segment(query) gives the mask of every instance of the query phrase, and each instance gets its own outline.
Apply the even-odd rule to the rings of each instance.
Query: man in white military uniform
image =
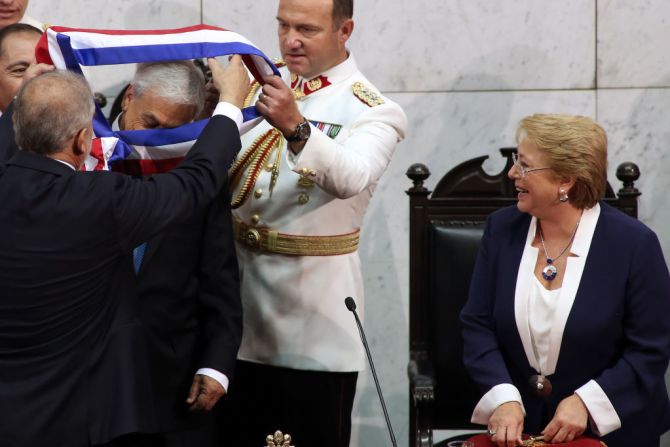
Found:
[[[278,428],[290,433],[297,446],[349,446],[351,413],[358,371],[365,368],[365,357],[353,317],[344,304],[344,298],[352,295],[363,308],[363,284],[358,253],[359,230],[372,193],[389,162],[397,142],[404,138],[407,117],[399,106],[381,95],[357,69],[356,62],[345,46],[353,30],[353,0],[280,0],[277,14],[280,49],[287,67],[286,81],[272,76],[258,93],[256,107],[266,120],[243,138],[243,149],[230,174],[244,311],[244,327],[236,379],[231,385],[228,405],[224,410],[224,435],[230,445],[251,445]]]

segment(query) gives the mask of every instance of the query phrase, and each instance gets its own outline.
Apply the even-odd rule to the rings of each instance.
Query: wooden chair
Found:
[[[428,168],[420,163],[410,166],[406,174],[414,184],[407,192],[410,197],[410,360],[408,367],[410,386],[410,446],[433,447],[432,430],[437,429],[483,429],[469,422],[473,408],[480,397],[480,392],[469,377],[462,362],[462,342],[459,315],[468,295],[470,281],[486,219],[491,212],[516,203],[516,192],[512,181],[506,176],[513,163],[512,158],[515,148],[504,148],[499,150],[507,162],[502,172],[492,176],[485,173],[481,166],[488,156],[471,159],[457,166],[442,177],[432,193],[422,184],[430,175]],[[637,219],[637,198],[641,193],[633,186],[640,174],[637,166],[632,163],[622,163],[615,173],[623,185],[616,196],[608,183],[604,201]]]

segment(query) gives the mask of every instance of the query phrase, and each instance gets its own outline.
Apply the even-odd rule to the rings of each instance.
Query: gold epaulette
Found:
[[[354,95],[365,104],[372,107],[384,104],[384,101],[381,96],[365,85],[360,82],[355,82],[352,87]]]

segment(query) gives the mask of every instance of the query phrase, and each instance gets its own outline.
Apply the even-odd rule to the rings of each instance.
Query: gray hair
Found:
[[[19,91],[14,105],[13,120],[17,144],[24,150],[44,155],[49,155],[62,151],[69,140],[79,131],[90,126],[95,108],[92,94],[90,89],[83,77],[68,71],[55,71],[40,75],[25,83]]]
[[[138,97],[148,91],[175,104],[191,105],[196,107],[196,113],[200,112],[204,106],[205,94],[205,82],[203,73],[191,61],[173,61],[169,62],[160,62],[142,63],[138,65],[133,81],[135,93]]]

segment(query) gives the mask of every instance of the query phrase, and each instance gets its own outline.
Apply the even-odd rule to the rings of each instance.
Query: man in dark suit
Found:
[[[144,328],[137,318],[137,284],[131,257],[132,249],[166,229],[171,224],[184,221],[206,207],[226,185],[226,171],[240,146],[238,128],[241,117],[239,109],[248,91],[248,79],[239,57],[235,57],[226,71],[211,63],[222,101],[201,137],[180,166],[169,173],[145,181],[107,172],[76,172],[90,151],[92,130],[93,99],[83,79],[66,72],[47,73],[26,83],[15,101],[14,120],[17,132],[16,139],[21,148],[0,171],[0,331],[0,439],[8,445],[77,447],[103,443],[127,433],[152,431],[155,427]]]
[[[229,192],[225,187],[213,202],[182,223],[146,241],[135,249],[136,271],[140,297],[140,317],[148,332],[149,365],[159,434],[151,440],[153,447],[174,447],[196,443],[203,447],[213,443],[213,418],[208,412],[226,391],[233,370],[242,332],[238,269],[232,235]],[[202,73],[189,60],[161,63],[140,64],[133,81],[122,97],[122,114],[111,123],[115,130],[140,130],[152,128],[169,128],[182,125],[195,119],[204,105],[204,83]],[[0,118],[0,153],[13,153],[17,150],[11,130],[2,130],[3,126],[10,126],[9,118]]]
[[[213,418],[208,412],[225,392],[233,372],[242,333],[242,315],[237,264],[232,229],[229,191],[225,188],[213,202],[188,220],[150,239],[134,253],[145,249],[142,261],[136,265],[139,288],[141,317],[149,332],[149,364],[152,371],[152,387],[155,395],[158,425],[162,434],[155,437],[153,446],[175,447],[196,444],[202,447],[213,445]],[[177,127],[195,119],[204,106],[204,76],[190,60],[159,63],[140,64],[132,82],[124,92],[121,115],[111,123],[115,130],[136,130]]]

